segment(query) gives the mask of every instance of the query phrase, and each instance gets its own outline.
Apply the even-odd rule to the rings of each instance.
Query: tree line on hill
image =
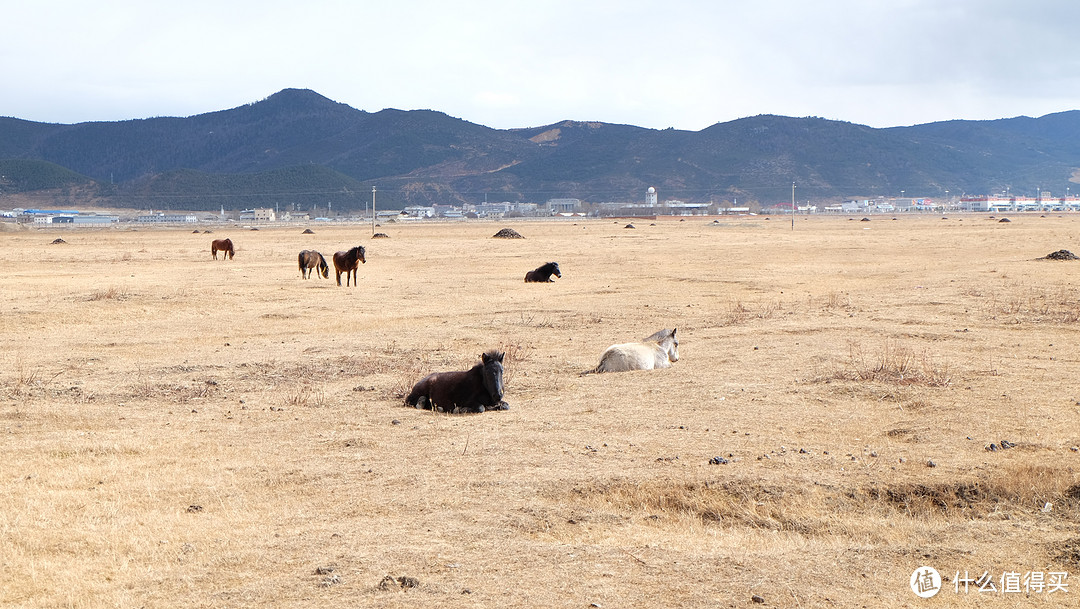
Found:
[[[625,125],[570,121],[539,127],[497,130],[429,110],[364,112],[306,90],[286,89],[256,103],[186,118],[164,118],[60,125],[0,117],[0,195],[17,193],[111,207],[204,210],[273,207],[302,210],[330,205],[343,213],[366,208],[375,185],[380,209],[399,209],[405,205],[458,204],[482,201],[539,202],[568,196],[588,202],[642,202],[648,186],[656,187],[663,199],[710,203],[786,201],[795,182],[800,200],[909,196],[942,197],[948,190],[952,195],[1065,191],[1080,163],[1080,111],[1069,111],[1037,118],[1022,117],[989,121],[953,121],[884,129],[831,120],[763,115],[716,124],[700,131],[658,130]]]

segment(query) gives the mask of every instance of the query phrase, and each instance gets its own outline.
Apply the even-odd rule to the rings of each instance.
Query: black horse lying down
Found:
[[[510,407],[503,399],[503,353],[493,350],[481,355],[481,363],[466,371],[439,372],[430,374],[416,383],[405,400],[405,404],[421,408],[456,414],[470,412],[482,413],[486,410],[506,410]]]
[[[551,278],[553,274],[557,277],[561,278],[561,272],[557,262],[549,262],[525,274],[524,282],[554,282]]]

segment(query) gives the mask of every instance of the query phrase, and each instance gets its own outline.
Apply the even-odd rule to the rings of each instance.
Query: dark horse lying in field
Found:
[[[357,286],[357,280],[356,276],[358,267],[360,263],[366,263],[365,256],[365,248],[362,246],[357,246],[345,252],[340,251],[333,254],[333,259],[336,272],[337,286],[341,285],[340,278],[343,272],[346,276],[346,286],[348,286],[351,274],[353,287]]]
[[[228,259],[232,259],[234,255],[234,248],[231,239],[223,239],[213,240],[211,246],[211,251],[215,261],[217,258],[217,254],[220,250],[223,254],[223,260],[227,255]]]
[[[487,410],[506,410],[510,407],[503,399],[503,353],[494,350],[481,354],[481,363],[466,371],[458,371],[435,373],[428,375],[415,384],[405,400],[406,404],[420,408],[455,414],[469,412],[481,413]]]
[[[551,275],[561,278],[561,272],[557,262],[549,262],[539,267],[526,273],[524,282],[553,282]]]
[[[320,252],[313,250],[304,250],[299,253],[298,259],[299,269],[304,279],[310,278],[311,269],[318,268],[317,274],[321,274],[324,278],[328,278],[329,268],[328,264],[323,256]]]

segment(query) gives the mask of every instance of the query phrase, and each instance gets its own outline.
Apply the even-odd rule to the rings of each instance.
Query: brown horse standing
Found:
[[[349,287],[350,274],[352,278],[352,284],[355,288],[357,284],[357,270],[360,263],[366,263],[365,256],[365,248],[362,246],[356,246],[346,252],[341,251],[337,252],[333,255],[333,259],[336,272],[337,286],[341,285],[340,278],[343,272],[346,276],[346,286]]]
[[[321,274],[324,278],[328,278],[328,265],[321,253],[314,250],[304,250],[299,253],[298,259],[299,269],[304,279],[310,278],[311,269],[318,268],[317,274]]]
[[[227,239],[220,239],[212,241],[211,250],[213,256],[216,261],[217,257],[217,254],[220,250],[223,254],[223,260],[227,255],[228,259],[232,259],[234,255],[234,249],[233,244],[230,239],[226,238]]]

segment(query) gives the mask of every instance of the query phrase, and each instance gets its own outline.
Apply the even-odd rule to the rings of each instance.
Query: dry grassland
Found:
[[[365,225],[262,228],[215,227],[213,235],[166,229],[34,230],[0,233],[0,498],[0,605],[7,607],[767,607],[1075,606],[1080,587],[1080,263],[1036,259],[1058,249],[1080,250],[1080,217],[1014,217],[1008,225],[980,216],[853,220],[756,218],[643,221],[576,221],[385,225],[389,239],[372,240]],[[469,368],[490,347],[505,350],[508,411],[456,416],[404,408],[402,394],[428,371]],[[678,327],[682,359],[669,370],[581,376],[609,344],[640,339],[663,327]],[[954,593],[954,573],[1070,572],[1069,593]],[[300,277],[295,256],[309,247],[328,255],[360,243],[368,247],[358,289]],[[945,591],[925,602],[909,590],[909,575],[924,564],[945,575]],[[552,284],[524,284],[524,273],[549,260],[559,261],[564,277]],[[236,259],[212,261],[208,242],[225,236],[235,241]],[[491,239],[502,226],[513,226],[525,239]]]

